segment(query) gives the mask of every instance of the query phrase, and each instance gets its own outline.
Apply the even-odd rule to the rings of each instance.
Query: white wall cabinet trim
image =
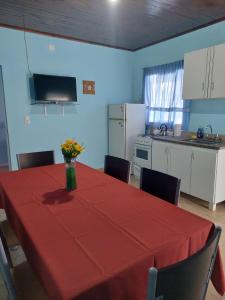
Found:
[[[201,49],[203,50],[198,50],[184,55],[184,68],[183,91],[183,99],[202,99],[207,97],[207,93],[208,83],[207,78],[209,50],[207,49]]]
[[[224,98],[225,96],[225,44],[224,44],[213,47],[213,57],[211,77],[210,84],[211,84],[210,89],[210,93],[209,98]]]
[[[213,47],[198,50],[188,53],[184,54],[184,69],[183,92],[183,99],[193,99],[191,100],[200,99],[206,99],[225,98],[225,86],[224,82],[225,78],[225,44],[221,44]]]

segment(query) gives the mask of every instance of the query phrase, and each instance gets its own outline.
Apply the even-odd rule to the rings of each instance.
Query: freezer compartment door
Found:
[[[113,105],[109,105],[108,109],[108,113],[109,119],[116,119],[125,120],[125,112],[126,108],[125,104],[117,104]]]
[[[125,122],[121,120],[109,120],[109,155],[121,158],[125,158],[126,151],[125,136]]]

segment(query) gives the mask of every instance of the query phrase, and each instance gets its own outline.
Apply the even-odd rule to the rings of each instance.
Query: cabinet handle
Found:
[[[194,153],[192,151],[191,160],[194,160]]]
[[[211,82],[211,90],[214,90],[214,82]]]
[[[168,150],[170,149],[166,148],[166,172],[168,175],[169,163],[169,156],[168,158],[169,154],[168,156],[169,152]]]
[[[202,82],[202,91],[206,90],[205,89],[205,84],[206,83]]]

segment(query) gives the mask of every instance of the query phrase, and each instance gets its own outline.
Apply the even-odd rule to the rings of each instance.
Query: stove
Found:
[[[135,176],[135,177],[139,178],[140,176],[141,168],[150,168],[151,170],[152,164],[152,137],[148,135],[141,135],[137,137],[136,140],[134,147],[133,166],[133,172]]]
[[[136,139],[135,145],[136,144],[150,146],[151,148],[152,144],[152,140],[153,141],[151,136],[149,135],[139,135]]]

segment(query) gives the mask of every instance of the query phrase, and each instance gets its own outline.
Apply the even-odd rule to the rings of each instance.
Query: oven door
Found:
[[[134,164],[135,164],[141,167],[151,168],[151,146],[146,146],[138,144],[135,144],[134,162]]]

